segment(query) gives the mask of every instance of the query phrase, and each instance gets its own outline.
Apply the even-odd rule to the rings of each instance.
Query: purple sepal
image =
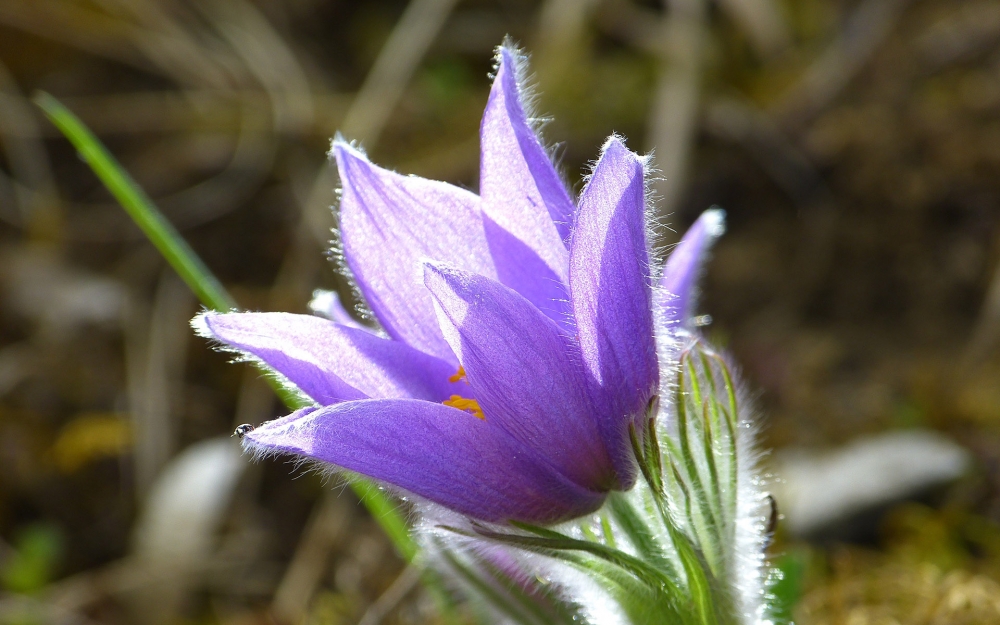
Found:
[[[480,130],[481,154],[480,194],[488,221],[487,232],[501,282],[519,292],[554,319],[561,322],[564,311],[549,304],[564,301],[567,264],[567,244],[574,213],[573,203],[564,185],[526,116],[517,82],[517,51],[504,47],[499,50],[497,73],[483,117]]]
[[[367,398],[416,398],[438,401],[446,399],[460,386],[447,380],[456,371],[452,365],[414,349],[403,343],[380,337],[366,330],[347,327],[319,317],[286,313],[223,313],[207,312],[199,317],[203,334],[260,360],[283,376],[318,404],[325,404]]]
[[[317,289],[313,291],[312,298],[308,305],[310,310],[317,315],[335,322],[341,325],[361,329],[368,329],[357,321],[344,307],[337,292],[328,290]]]
[[[305,456],[378,479],[476,519],[500,523],[512,520],[529,523],[549,524],[571,519],[598,509],[606,495],[584,489],[561,475],[541,456],[517,442],[499,426],[462,411],[439,404],[417,400],[393,399],[346,402],[317,409],[306,409],[256,428],[244,437],[244,446],[263,455],[278,452]]]
[[[592,379],[593,392],[602,413],[603,436],[609,443],[622,442],[612,452],[621,480],[629,485],[635,474],[634,461],[628,445],[627,426],[643,414],[658,382],[658,365],[653,329],[649,258],[645,234],[644,162],[613,136],[607,143],[590,179],[582,194],[571,246],[570,289],[584,364]]]
[[[485,234],[479,199],[475,194],[445,183],[396,174],[371,164],[363,154],[341,141],[336,141],[332,151],[338,165],[343,191],[340,207],[340,229],[345,259],[365,299],[389,336],[457,365],[439,330],[430,295],[423,284],[422,262],[425,258],[441,261],[487,276],[496,275]]]
[[[427,265],[425,279],[441,310],[443,332],[462,363],[473,394],[485,414],[486,420],[505,430],[515,439],[548,461],[562,474],[588,489],[606,491],[614,485],[614,473],[587,390],[585,374],[571,350],[569,341],[554,322],[540,312],[519,294],[493,280],[438,265]]]
[[[659,284],[658,308],[663,322],[669,328],[678,326],[690,329],[695,312],[697,300],[697,284],[709,251],[716,240],[725,230],[725,214],[723,210],[715,208],[704,212],[687,231],[669,256],[665,264]]]

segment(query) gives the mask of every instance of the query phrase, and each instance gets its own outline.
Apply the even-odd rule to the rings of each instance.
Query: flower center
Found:
[[[479,419],[485,420],[485,416],[483,411],[475,399],[466,398],[459,395],[451,395],[449,399],[444,401],[443,404],[470,413]],[[462,381],[468,383],[464,367],[460,365],[456,373],[448,377],[448,382],[455,383]]]
[[[474,399],[465,398],[458,395],[451,395],[449,399],[442,402],[444,405],[456,408],[470,413],[478,419],[485,420],[485,416],[477,401]]]
[[[460,365],[456,373],[448,377],[448,381],[452,383],[456,383],[466,379],[466,374],[463,366]]]

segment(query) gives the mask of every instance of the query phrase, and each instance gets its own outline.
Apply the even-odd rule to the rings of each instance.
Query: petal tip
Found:
[[[446,265],[437,261],[429,260],[424,260],[422,263],[425,281],[430,277],[435,276],[442,277],[449,272],[449,267]]]
[[[343,157],[351,154],[354,150],[352,145],[341,137],[335,137],[331,145],[329,155],[339,160]]]
[[[300,454],[309,452],[301,444],[301,436],[308,427],[308,417],[322,408],[315,405],[308,405],[282,417],[268,421],[250,430],[243,435],[240,442],[245,453],[251,454],[254,461],[284,453]]]
[[[219,340],[211,326],[211,321],[221,315],[218,312],[205,309],[191,319],[190,324],[196,335],[212,340]]]
[[[270,452],[264,447],[249,437],[253,433],[245,435],[241,438],[240,443],[243,453],[249,455],[254,462],[258,461],[267,456]]]
[[[499,96],[511,115],[523,118],[523,122],[530,125],[533,117],[532,102],[532,90],[529,84],[528,75],[528,56],[516,45],[509,35],[500,46],[496,49],[494,70],[494,79],[491,91],[491,100]]]
[[[365,152],[353,142],[347,140],[338,132],[332,141],[330,150],[328,156],[336,161],[339,169],[342,175],[345,165],[349,162],[359,162],[370,163],[370,162]]]
[[[703,212],[699,219],[704,225],[706,234],[713,239],[720,237],[725,234],[726,228],[726,214],[725,210],[714,205],[713,207]]]
[[[263,440],[256,440],[251,433],[243,437],[240,443],[241,448],[244,454],[248,455],[251,462],[260,462],[267,459],[278,457],[284,453],[288,453],[298,455],[298,450],[286,449],[271,444]],[[301,462],[306,459],[299,456],[298,460]]]
[[[495,68],[498,75],[505,70],[509,71],[512,75],[516,75],[520,59],[524,58],[524,54],[520,49],[511,36],[507,35],[499,46],[496,47],[495,54]]]
[[[605,141],[601,149],[602,154],[612,150],[620,150],[629,151],[625,145],[624,138],[616,134],[611,134]]]
[[[601,154],[598,160],[602,160],[606,158],[618,159],[633,164],[640,169],[644,167],[646,162],[647,158],[639,155],[628,148],[625,142],[625,138],[617,134],[612,134],[606,140],[601,149]]]
[[[423,261],[424,279],[425,286],[434,294],[437,286],[444,284],[453,286],[468,279],[468,274],[460,270],[445,263],[429,260]]]

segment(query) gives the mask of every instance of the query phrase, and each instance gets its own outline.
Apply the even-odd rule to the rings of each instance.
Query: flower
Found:
[[[192,322],[201,335],[217,340],[282,377],[312,401],[310,406],[245,433],[243,446],[257,454],[292,453],[358,473],[481,521],[551,524],[598,510],[611,490],[628,490],[636,481],[637,467],[630,443],[630,426],[644,426],[661,379],[656,335],[672,332],[690,313],[695,274],[721,214],[708,212],[674,252],[656,289],[646,234],[646,159],[628,150],[620,138],[610,137],[575,205],[534,130],[518,83],[523,61],[513,48],[499,49],[497,72],[481,125],[481,175],[479,195],[445,183],[395,173],[373,165],[362,152],[338,138],[331,149],[341,177],[340,234],[346,266],[384,333],[357,326],[333,298],[318,304],[335,320],[283,313],[203,313]]]

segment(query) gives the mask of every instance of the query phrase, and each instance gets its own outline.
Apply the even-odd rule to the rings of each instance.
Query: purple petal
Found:
[[[315,316],[284,313],[221,313],[208,312],[196,318],[196,326],[203,336],[215,339],[259,359],[286,378],[317,403],[326,404],[365,398],[418,398],[442,402],[459,386],[448,382],[448,377],[455,372],[453,366],[399,342],[380,337],[366,330],[346,327]]]
[[[649,258],[645,235],[644,169],[642,160],[614,137],[606,143],[601,157],[581,197],[578,221],[574,228],[571,250],[570,288],[584,362],[596,385],[595,391],[605,411],[605,436],[610,440],[627,440],[626,426],[644,410],[658,382],[658,369],[652,320]],[[634,470],[627,449],[616,455],[616,466],[623,475]]]
[[[309,308],[313,313],[344,326],[362,329],[367,329],[350,315],[344,307],[337,292],[320,289],[315,289],[309,304]]]
[[[265,424],[247,434],[243,444],[259,453],[283,452],[303,455],[381,480],[474,518],[490,522],[520,521],[531,523],[552,523],[580,516],[599,508],[605,495],[579,487],[556,472],[537,453],[522,446],[494,424],[441,404],[416,400],[394,399],[347,402],[319,409],[307,409]]]
[[[725,212],[718,208],[705,211],[689,229],[667,259],[659,285],[659,298],[663,303],[658,307],[662,312],[661,320],[669,326],[680,324],[685,327],[689,326],[694,315],[697,296],[697,282],[708,252],[716,239],[725,232]]]
[[[563,183],[527,119],[517,84],[517,53],[509,48],[500,48],[498,69],[481,125],[481,161],[480,192],[485,213],[494,226],[487,230],[500,281],[516,290],[542,309],[550,307],[544,302],[565,300],[567,253],[564,241],[568,239],[574,212],[573,203]],[[526,264],[533,266],[530,271],[518,270]]]
[[[518,293],[490,279],[437,265],[428,264],[425,276],[427,285],[439,304],[444,334],[461,361],[474,396],[489,422],[498,425],[527,447],[546,457],[563,475],[590,489],[607,491],[614,483],[614,473],[587,391],[586,376],[578,361],[570,357],[568,339],[553,322]]]
[[[558,275],[532,250],[523,241],[494,223],[487,217],[484,222],[499,281],[519,293],[537,308],[562,327],[568,328],[571,324],[571,312],[565,285],[565,275]]]
[[[338,141],[333,147],[344,189],[340,207],[340,228],[345,258],[368,304],[389,335],[425,352],[454,363],[454,358],[440,333],[430,296],[423,284],[421,260],[428,258],[445,262],[485,275],[494,276],[495,272],[485,236],[478,196],[442,182],[402,176],[371,164],[365,156],[345,143]]]

